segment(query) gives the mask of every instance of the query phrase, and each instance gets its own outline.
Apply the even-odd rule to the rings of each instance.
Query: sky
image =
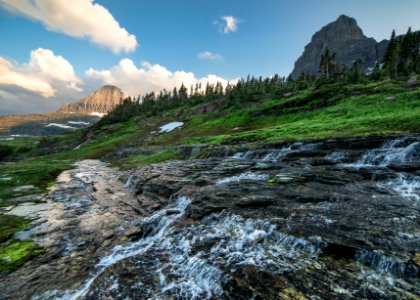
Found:
[[[0,0],[0,114],[18,114],[54,111],[61,105],[81,98],[105,84],[117,85],[128,95],[137,95],[172,88],[184,82],[187,86],[197,82],[226,83],[248,75],[269,76],[276,74],[287,76],[292,71],[294,63],[314,33],[343,14],[355,18],[366,35],[379,41],[389,37],[394,28],[399,35],[405,33],[410,25],[415,31],[420,29],[420,0],[266,0],[43,0]]]

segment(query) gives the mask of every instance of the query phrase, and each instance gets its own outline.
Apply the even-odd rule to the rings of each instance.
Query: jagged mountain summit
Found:
[[[295,63],[291,76],[293,79],[297,79],[303,70],[308,75],[315,76],[319,76],[319,67],[322,53],[328,48],[332,52],[336,53],[336,61],[341,64],[347,67],[351,67],[356,60],[361,59],[363,67],[366,70],[374,66],[376,62],[380,62],[384,55],[388,42],[386,39],[378,43],[375,39],[366,37],[354,18],[349,17],[345,15],[341,15],[337,20],[325,26],[313,35],[311,42],[306,46],[304,52]]]
[[[95,114],[102,115],[107,113],[110,111],[124,99],[124,94],[121,89],[115,86],[106,85],[101,88],[90,94],[84,98],[76,102],[71,103],[63,105],[58,111],[60,113],[88,114]]]

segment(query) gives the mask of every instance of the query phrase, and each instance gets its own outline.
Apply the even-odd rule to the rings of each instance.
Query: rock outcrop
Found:
[[[110,111],[124,99],[124,93],[118,87],[114,86],[106,85],[89,95],[79,101],[64,105],[57,111],[60,113],[91,114],[97,113],[98,114],[105,114]]]
[[[382,59],[388,44],[387,40],[378,43],[375,39],[366,37],[363,33],[362,29],[357,24],[356,20],[342,14],[337,20],[327,25],[313,35],[311,42],[306,46],[304,51],[300,58],[295,63],[295,67],[291,74],[294,79],[298,78],[302,71],[309,75],[319,76],[319,68],[321,56],[327,48],[336,54],[336,62],[350,68],[354,61],[361,59],[365,70],[374,66],[376,62],[380,62]]]

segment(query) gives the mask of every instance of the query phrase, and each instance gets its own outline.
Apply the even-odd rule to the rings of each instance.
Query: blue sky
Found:
[[[202,78],[212,74],[227,80],[252,75],[270,76],[275,73],[286,76],[291,72],[294,63],[310,40],[313,33],[342,14],[354,17],[367,36],[380,40],[388,38],[393,28],[400,34],[405,33],[409,25],[415,30],[420,30],[420,0],[346,0],[295,0],[291,1],[271,0],[105,0],[93,2],[107,10],[111,17],[119,24],[114,32],[125,29],[127,36],[121,35],[125,49],[116,51],[108,44],[95,42],[92,37],[76,37],[83,34],[84,25],[79,22],[64,25],[67,29],[60,29],[61,24],[55,28],[44,21],[45,15],[32,17],[20,7],[12,9],[5,3],[13,0],[0,0],[0,41],[0,57],[13,64],[13,70],[23,72],[30,61],[31,51],[38,49],[51,50],[54,58],[60,56],[73,67],[74,73],[61,80],[61,84],[77,86],[74,93],[65,92],[50,78],[48,82],[56,92],[43,92],[44,104],[39,106],[39,111],[55,109],[58,105],[88,92],[110,79],[100,72],[114,68],[112,80],[117,81],[120,69],[116,68],[123,59],[130,68],[129,60],[140,71],[142,62],[147,62],[152,66],[160,66],[169,72],[181,71],[194,73],[194,78]],[[10,86],[0,80],[0,105],[0,114],[6,112],[5,106],[13,105],[10,94],[22,103],[21,98],[40,91],[21,91],[16,84]],[[237,30],[224,33],[223,29],[226,24],[223,16],[231,16],[236,20]],[[91,5],[90,0],[67,1],[56,13],[74,9],[79,3],[86,2]],[[107,22],[103,22],[104,30],[92,29],[99,35],[107,35]],[[138,46],[134,49],[128,40],[128,35],[134,36]],[[198,54],[210,51],[212,59],[202,59]],[[101,21],[87,12],[86,17],[93,23]],[[133,81],[125,84],[129,93],[133,93]],[[20,2],[48,4],[48,0],[27,1]],[[68,34],[72,27],[80,27],[78,33]],[[29,105],[30,109],[38,110],[36,105]],[[156,70],[152,75],[157,75],[161,70]],[[85,72],[89,69],[93,70],[89,75]],[[38,54],[44,58],[45,51]],[[54,0],[55,4],[64,0]],[[75,13],[85,13],[81,9]],[[147,71],[153,67],[146,66]]]

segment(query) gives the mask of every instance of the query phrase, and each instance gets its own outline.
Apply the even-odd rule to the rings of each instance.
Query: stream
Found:
[[[206,159],[166,162],[124,172],[95,160],[79,161],[73,170],[62,173],[47,197],[49,208],[42,211],[31,230],[33,238],[46,249],[46,253],[1,279],[4,284],[0,299],[287,299],[419,299],[420,288],[420,136],[408,136],[355,138],[293,143],[229,153],[225,156]]]

